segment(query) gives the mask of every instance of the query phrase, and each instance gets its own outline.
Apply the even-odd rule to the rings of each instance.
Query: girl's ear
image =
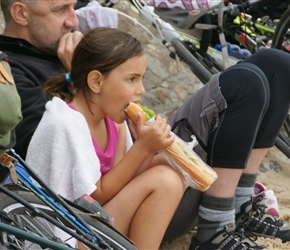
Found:
[[[97,70],[92,70],[87,76],[87,83],[90,89],[93,93],[100,93],[102,88],[102,77],[103,79],[102,73]]]
[[[17,1],[12,4],[10,11],[10,13],[15,22],[20,25],[24,26],[28,25],[29,21],[29,15],[27,7],[24,3],[20,2]]]

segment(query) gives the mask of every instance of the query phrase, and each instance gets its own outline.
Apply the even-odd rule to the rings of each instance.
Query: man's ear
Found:
[[[14,2],[11,7],[10,12],[11,15],[15,22],[20,25],[24,26],[28,24],[29,14],[27,8],[27,7],[24,3],[20,2]]]
[[[102,73],[97,70],[92,70],[87,76],[87,83],[89,87],[93,93],[100,93],[102,88],[102,86],[103,80],[102,82],[103,77]]]

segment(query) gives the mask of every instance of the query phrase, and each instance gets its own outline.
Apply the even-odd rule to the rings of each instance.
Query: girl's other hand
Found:
[[[171,126],[167,123],[166,119],[165,119],[158,115],[155,116],[155,122],[151,125],[149,126],[144,124],[143,118],[141,114],[138,114],[138,120],[136,125],[133,125],[132,120],[129,124],[130,129],[134,138],[136,139],[135,143],[139,143],[150,152],[162,149],[172,144],[174,140],[174,136],[171,132]]]

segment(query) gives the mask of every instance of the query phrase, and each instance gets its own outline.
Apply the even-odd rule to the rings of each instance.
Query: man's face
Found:
[[[57,50],[59,41],[62,36],[67,33],[71,31],[72,28],[78,27],[79,23],[76,15],[74,9],[75,3],[76,5],[76,0],[38,0],[37,3],[29,7],[28,6],[29,18],[29,23],[28,27],[29,31],[29,42],[42,51],[51,54],[56,55]]]

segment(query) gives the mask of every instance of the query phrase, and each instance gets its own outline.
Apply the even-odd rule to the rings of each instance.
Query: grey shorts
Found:
[[[218,127],[219,123],[219,113],[227,108],[227,103],[222,94],[220,90],[219,83],[219,77],[220,73],[212,76],[208,83],[205,85],[185,102],[182,107],[172,114],[172,115],[169,119],[169,123],[173,130],[173,132],[187,142],[191,140],[191,135],[194,134],[197,138],[199,143],[194,149],[195,152],[199,154],[201,158],[205,161],[207,156],[206,150],[208,138],[211,131]]]

